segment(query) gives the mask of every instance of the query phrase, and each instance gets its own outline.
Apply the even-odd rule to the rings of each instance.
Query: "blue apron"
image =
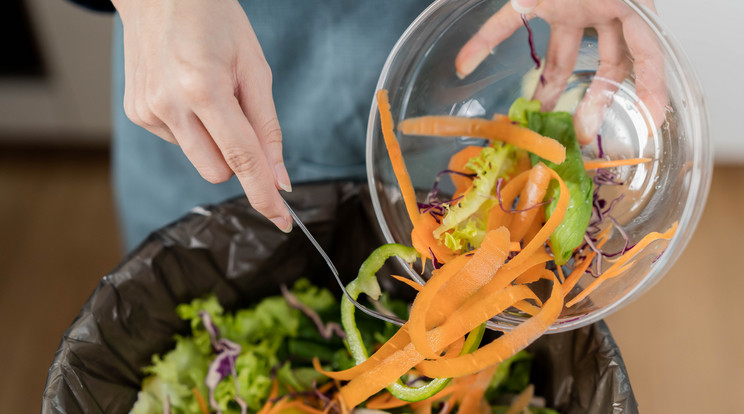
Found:
[[[282,128],[285,161],[292,183],[340,179],[364,180],[365,176],[364,153],[367,120],[375,86],[386,57],[403,31],[431,1],[427,0],[328,0],[321,1],[275,0],[241,0],[242,5],[254,29],[273,74],[274,95],[278,118]],[[164,141],[129,121],[123,112],[124,72],[122,30],[121,21],[117,16],[114,25],[113,71],[113,173],[116,202],[126,249],[130,250],[152,231],[177,219],[196,205],[218,202],[243,193],[235,177],[225,183],[214,185],[203,180],[178,147]]]

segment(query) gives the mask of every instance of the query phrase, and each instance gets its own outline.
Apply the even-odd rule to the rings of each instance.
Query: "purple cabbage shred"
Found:
[[[429,247],[428,249],[432,259],[432,263],[435,269],[437,269],[441,268],[442,264],[438,261],[431,248]]]
[[[280,287],[282,294],[290,307],[300,310],[303,314],[313,321],[321,337],[328,340],[335,334],[342,339],[346,337],[344,330],[338,323],[331,322],[324,324],[320,316],[314,310],[303,303],[291,292],[287,288],[283,283]]]
[[[525,15],[522,13],[521,18],[523,23],[528,33],[528,41],[530,49],[531,56],[536,66],[536,69],[540,69],[541,65],[541,62],[536,50],[534,42],[533,32],[531,28]],[[544,78],[541,77],[541,81],[544,85]]]

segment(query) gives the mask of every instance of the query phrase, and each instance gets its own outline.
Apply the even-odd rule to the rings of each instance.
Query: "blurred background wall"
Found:
[[[87,12],[62,0],[5,0],[0,3],[0,32],[4,43],[0,56],[0,332],[5,333],[0,345],[0,411],[17,413],[38,412],[47,369],[62,335],[96,285],[122,258],[111,195],[108,155],[110,120],[110,67],[111,15]],[[738,24],[744,19],[744,3],[725,0],[657,0],[658,13],[692,59],[705,89],[716,152],[717,165],[707,209],[696,234],[682,258],[654,290],[608,319],[623,354],[643,413],[690,413],[714,411],[741,411],[739,391],[744,385],[744,358],[744,330],[741,323],[728,323],[744,312],[744,305],[736,296],[742,281],[738,264],[744,221],[739,211],[744,200],[744,140],[740,137],[742,82],[744,29]]]
[[[63,0],[4,0],[0,5],[4,48],[0,63],[0,144],[38,144],[107,146],[110,127],[110,66],[111,14],[90,13]]]

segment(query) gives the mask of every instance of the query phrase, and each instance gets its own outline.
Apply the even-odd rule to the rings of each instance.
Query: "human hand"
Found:
[[[577,138],[582,145],[593,141],[600,127],[606,110],[611,103],[618,84],[634,71],[637,96],[648,109],[653,122],[658,127],[663,122],[668,98],[665,84],[664,63],[660,48],[651,31],[641,17],[621,1],[614,0],[511,0],[511,4],[503,7],[486,21],[476,34],[463,47],[456,58],[455,67],[459,77],[466,77],[490,54],[492,49],[522,26],[521,13],[525,13],[527,18],[540,17],[550,25],[551,31],[542,78],[532,98],[540,100],[544,111],[549,111],[553,109],[573,72],[585,27],[594,27],[597,32],[600,63],[595,76],[585,96],[577,107],[574,117]],[[643,5],[655,12],[653,0],[637,0]]]
[[[272,95],[272,75],[261,48],[243,9],[235,0],[113,0],[121,16],[124,28],[125,78],[124,110],[132,121],[165,140],[178,145],[204,179],[213,183],[225,182],[235,173],[251,205],[284,232],[292,229],[292,220],[277,189],[292,191],[282,155],[282,138]]]

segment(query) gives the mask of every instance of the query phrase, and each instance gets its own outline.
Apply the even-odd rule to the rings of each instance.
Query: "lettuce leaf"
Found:
[[[509,144],[494,143],[494,146],[484,147],[479,156],[472,159],[465,166],[477,174],[473,181],[473,188],[460,199],[447,206],[445,214],[439,227],[433,231],[434,237],[443,242],[447,247],[456,252],[473,249],[479,246],[485,234],[488,210],[495,204],[496,200],[492,194],[498,179],[508,176],[514,169],[517,149]]]
[[[296,340],[310,347],[326,347],[332,350],[324,360],[332,365],[351,364],[341,339],[335,338],[330,342],[321,338],[313,322],[299,311],[289,306],[284,298],[280,296],[265,298],[252,308],[238,310],[235,314],[226,313],[214,295],[177,306],[176,313],[183,319],[188,321],[192,331],[191,336],[175,336],[175,348],[166,354],[153,356],[151,365],[143,370],[148,376],[143,382],[143,386],[131,413],[162,413],[163,401],[169,399],[172,413],[201,413],[192,389],[196,387],[206,400],[209,393],[204,383],[209,364],[215,356],[208,333],[204,327],[199,313],[206,310],[219,331],[219,336],[235,342],[241,346],[241,352],[235,361],[237,380],[230,374],[218,384],[215,390],[215,399],[220,409],[227,414],[241,412],[236,400],[237,396],[246,403],[250,412],[256,412],[261,408],[270,391],[272,370],[279,366],[278,378],[282,387],[291,386],[295,389],[302,390],[311,385],[313,379],[321,379],[311,372],[309,362],[312,355],[307,355],[304,361],[288,362],[290,341]],[[339,305],[331,292],[313,285],[307,280],[300,279],[292,288],[292,292],[306,305],[319,313],[325,319],[338,320]],[[337,355],[337,350],[345,355]]]
[[[526,127],[528,123],[528,113],[535,112],[539,112],[541,107],[541,102],[538,100],[528,100],[522,97],[520,97],[514,101],[508,112],[508,116],[510,120],[516,122],[521,126]]]
[[[593,180],[586,174],[579,146],[575,135],[572,116],[566,112],[528,112],[528,128],[547,137],[554,138],[566,147],[566,160],[559,165],[531,154],[531,160],[533,165],[540,161],[555,171],[564,181],[569,191],[570,197],[567,211],[562,222],[551,236],[551,245],[554,255],[556,264],[563,265],[570,259],[574,250],[582,244],[586,230],[591,218],[593,190]],[[554,210],[558,200],[560,191],[556,181],[552,181],[548,188],[545,200],[553,200],[546,206],[546,216],[548,219]]]

